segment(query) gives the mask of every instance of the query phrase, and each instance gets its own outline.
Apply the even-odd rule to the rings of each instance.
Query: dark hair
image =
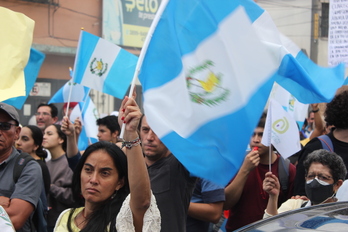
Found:
[[[128,175],[127,160],[126,156],[120,148],[116,145],[112,143],[104,141],[100,141],[93,144],[88,147],[79,161],[74,171],[72,183],[72,188],[73,196],[77,204],[77,208],[84,205],[84,200],[81,194],[81,173],[87,158],[95,151],[102,150],[109,154],[113,161],[118,173],[119,178],[124,180],[124,186],[118,190],[115,197],[111,197],[102,203],[92,214],[85,227],[80,232],[95,232],[97,231],[104,232],[111,221],[115,219],[125,199],[130,192],[129,188],[128,179]],[[70,211],[68,222],[68,228],[69,232],[72,232],[71,223],[74,223],[72,216],[76,208],[75,208]]]
[[[37,147],[38,146],[37,150],[35,151],[36,155],[40,157],[40,159],[45,160],[43,159],[47,158],[47,153],[44,149],[43,151],[42,143],[43,139],[43,134],[40,128],[34,125],[28,125],[23,127],[27,127],[29,130],[30,128],[32,139],[33,137],[34,143]]]
[[[257,127],[264,128],[265,126],[267,114],[264,112],[263,112],[257,125]]]
[[[63,139],[62,147],[64,151],[65,152],[66,152],[67,146],[67,139],[66,135],[62,132],[61,127],[61,125],[57,124],[50,124],[55,127],[58,134],[59,138]]]
[[[97,119],[96,123],[99,127],[99,125],[104,125],[113,133],[117,131],[120,133],[120,127],[118,121],[118,117],[113,115],[109,115],[102,118]]]
[[[51,111],[51,117],[53,118],[58,116],[58,108],[52,103],[48,104],[44,103],[42,103],[38,105],[37,109],[38,109],[43,106],[47,106],[50,107]]]
[[[320,149],[314,151],[308,155],[303,164],[305,169],[305,171],[306,177],[310,166],[313,162],[317,162],[328,167],[333,178],[335,183],[340,179],[345,180],[346,174],[347,174],[347,170],[342,158],[340,156],[333,152],[328,152],[330,151],[324,149]]]
[[[327,107],[325,111],[325,120],[329,125],[333,125],[337,128],[344,129],[348,129],[348,92],[347,90],[335,96],[331,102],[327,104]]]

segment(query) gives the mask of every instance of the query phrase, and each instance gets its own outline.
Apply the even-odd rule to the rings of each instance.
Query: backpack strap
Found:
[[[320,135],[322,136],[317,137],[320,141],[322,145],[322,148],[331,152],[334,152],[333,147],[332,141],[331,140],[329,136],[325,135]]]
[[[282,190],[284,194],[286,194],[288,189],[288,184],[289,172],[289,168],[290,162],[288,159],[284,159],[280,154],[279,158],[278,171],[278,176],[281,187]]]
[[[22,171],[26,165],[29,161],[34,160],[29,154],[24,152],[20,152],[20,155],[16,157],[15,163],[13,171],[13,179],[14,183],[17,183],[18,180],[22,172]]]

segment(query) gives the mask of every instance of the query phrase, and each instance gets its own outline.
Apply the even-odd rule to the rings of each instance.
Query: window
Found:
[[[321,37],[328,37],[329,17],[329,3],[322,3],[321,12],[321,22],[320,27]]]

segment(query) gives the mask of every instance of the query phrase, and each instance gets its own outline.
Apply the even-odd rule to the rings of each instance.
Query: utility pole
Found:
[[[310,58],[313,62],[317,64],[318,58],[318,46],[319,40],[318,42],[319,36],[319,17],[320,1],[318,0],[312,0],[312,6],[311,25],[311,35],[310,40],[311,38],[310,49]]]

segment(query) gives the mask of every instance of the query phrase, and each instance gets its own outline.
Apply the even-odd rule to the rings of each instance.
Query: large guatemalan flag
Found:
[[[113,96],[119,98],[123,98],[129,86],[134,74],[135,68],[138,58],[134,55],[114,44],[108,41],[84,31],[81,31],[77,52],[75,59],[74,72],[74,82]]]
[[[148,47],[144,47],[139,59],[144,57],[139,76],[143,88],[145,113],[149,124],[157,135],[171,151],[188,169],[193,174],[223,185],[227,184],[239,169],[244,159],[246,146],[263,110],[280,65],[284,67],[279,75],[285,74],[286,68],[294,67],[297,72],[303,72],[298,66],[294,65],[293,59],[289,59],[288,66],[283,63],[281,57],[287,54],[278,46],[260,40],[258,34],[261,30],[254,25],[266,27],[270,24],[270,30],[275,28],[266,12],[250,0],[241,1],[203,0],[171,0],[163,1],[150,30],[147,41],[151,37]]]

